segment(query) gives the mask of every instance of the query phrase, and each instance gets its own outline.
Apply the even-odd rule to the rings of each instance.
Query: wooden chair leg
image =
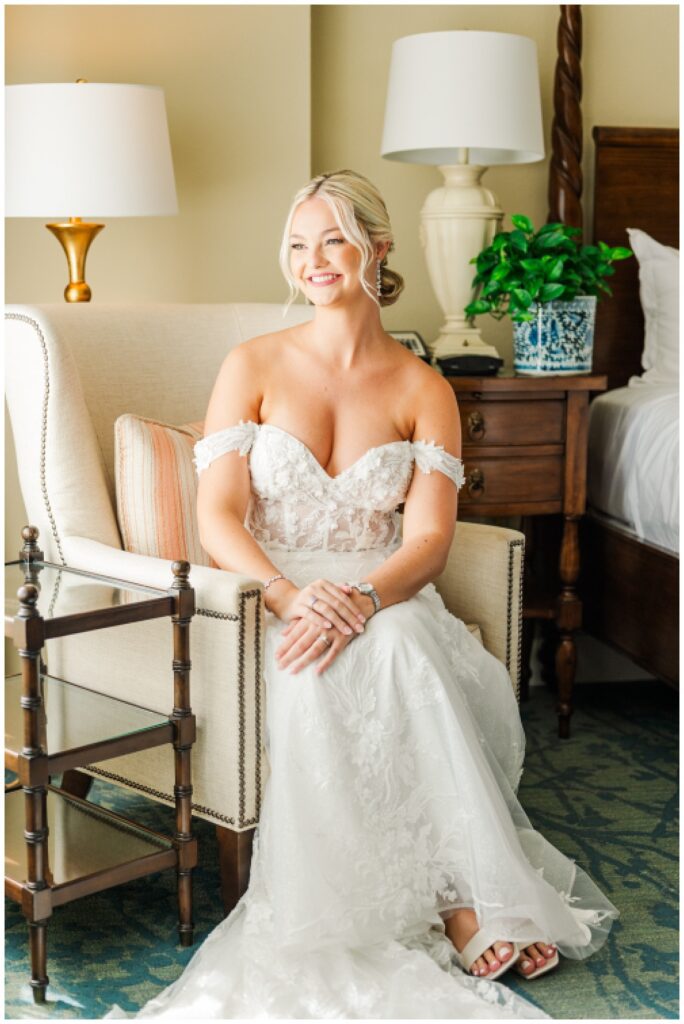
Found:
[[[82,799],[86,799],[92,786],[94,780],[92,776],[77,770],[68,770],[63,773],[61,787],[65,792]]]
[[[227,916],[247,889],[249,878],[254,830],[236,832],[226,827],[217,826],[216,830],[219,852],[221,883],[221,892],[225,915]]]

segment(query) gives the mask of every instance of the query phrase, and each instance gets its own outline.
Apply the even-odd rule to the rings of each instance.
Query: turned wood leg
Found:
[[[221,892],[225,916],[229,914],[247,888],[249,880],[254,830],[237,832],[222,826],[216,826],[216,832],[219,850],[221,885]]]
[[[560,634],[560,640],[556,655],[556,669],[558,680],[558,703],[559,737],[565,739],[570,737],[570,719],[572,712],[572,694],[576,671],[576,651],[574,635],[581,624],[581,614],[582,606],[575,589],[580,567],[578,532],[579,515],[565,515],[560,557],[560,575],[562,587],[558,602],[557,623]]]
[[[43,1004],[46,1000],[46,990],[49,983],[49,978],[47,974],[47,946],[46,942],[47,932],[47,920],[33,922],[29,920],[29,941],[31,972],[30,984],[33,995],[33,999],[36,1004]]]
[[[34,583],[25,583],[18,591],[20,607],[15,623],[20,642],[18,650],[21,661],[22,683],[23,743],[19,765],[19,774],[24,794],[25,816],[26,868],[27,874],[22,901],[25,915],[28,921],[31,968],[31,986],[35,1003],[44,1003],[48,983],[46,956],[46,932],[47,920],[42,912],[35,921],[34,900],[43,897],[49,887],[47,803],[47,756],[41,745],[42,728],[45,720],[40,677],[40,656],[44,638],[43,620],[36,608],[39,592]]]
[[[74,769],[63,772],[61,787],[65,792],[82,799],[86,799],[94,781],[93,777],[83,772]]]
[[[174,652],[173,666],[174,678],[174,708],[171,718],[175,726],[174,748],[176,825],[174,838],[178,852],[177,879],[178,885],[179,937],[182,947],[192,946],[194,939],[192,872],[198,861],[197,841],[192,834],[192,795],[191,754],[196,735],[196,724],[190,703],[190,623],[195,610],[194,593],[188,582],[190,564],[185,561],[175,561],[172,566],[174,582],[171,592],[176,598],[176,610],[172,617]]]

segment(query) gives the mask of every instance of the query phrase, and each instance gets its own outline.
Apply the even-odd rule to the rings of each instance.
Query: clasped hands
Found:
[[[364,630],[366,621],[374,612],[372,599],[346,584],[336,584],[324,579],[318,579],[295,591],[281,613],[281,617],[288,623],[280,635],[285,639],[276,652],[277,663],[281,669],[289,668],[292,675],[319,658],[315,672],[320,675],[350,642]]]

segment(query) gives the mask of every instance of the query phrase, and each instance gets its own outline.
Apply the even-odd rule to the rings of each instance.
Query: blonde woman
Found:
[[[300,292],[316,307],[313,321],[243,343],[227,356],[216,382],[195,459],[200,475],[198,509],[202,544],[219,566],[265,581],[267,742],[271,771],[255,841],[249,890],[202,946],[178,981],[143,1009],[144,1016],[326,1018],[536,1017],[545,1015],[495,979],[511,968],[532,979],[556,966],[560,953],[584,958],[601,945],[617,912],[585,874],[533,830],[515,795],[522,767],[524,736],[507,672],[446,609],[432,582],[444,568],[456,521],[457,491],[463,480],[459,418],[453,391],[440,375],[398,344],[383,328],[379,310],[399,298],[404,282],[386,263],[394,244],[386,207],[375,187],[358,173],[341,171],[316,177],[297,194],[287,220],[280,261],[293,296]],[[403,524],[395,510],[404,502]]]

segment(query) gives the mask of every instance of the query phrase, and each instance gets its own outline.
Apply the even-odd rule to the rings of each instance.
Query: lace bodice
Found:
[[[400,520],[396,509],[405,499],[415,466],[423,473],[439,470],[460,487],[464,481],[463,463],[432,441],[395,441],[371,448],[345,470],[331,478],[305,444],[287,431],[274,425],[241,420],[238,424],[209,435],[195,445],[195,464],[199,474],[217,458],[233,450],[250,457],[251,498],[245,524],[259,544],[278,549],[354,551],[390,546],[400,540]]]

